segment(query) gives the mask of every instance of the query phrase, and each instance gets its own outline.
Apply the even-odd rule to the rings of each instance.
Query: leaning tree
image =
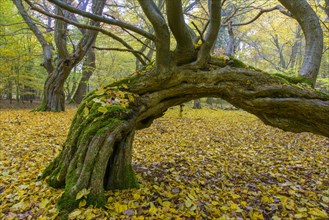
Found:
[[[316,14],[305,0],[280,0],[280,3],[287,8],[300,25],[304,33],[306,41],[305,58],[298,78],[287,78],[269,74],[249,66],[232,57],[221,56],[221,58],[211,57],[210,52],[216,40],[221,23],[221,12],[222,2],[218,0],[208,0],[209,24],[204,36],[200,37],[202,44],[197,44],[193,40],[190,28],[186,24],[182,8],[182,1],[165,0],[166,13],[162,13],[152,0],[138,0],[140,7],[154,28],[154,35],[122,21],[82,11],[60,0],[48,0],[64,10],[84,16],[96,21],[118,26],[142,36],[155,42],[156,50],[156,58],[153,64],[147,65],[130,77],[110,84],[87,95],[80,105],[71,125],[69,133],[61,152],[44,171],[42,176],[53,187],[65,187],[65,191],[58,203],[59,208],[66,211],[72,210],[79,204],[75,196],[83,190],[89,191],[87,203],[101,206],[105,203],[104,190],[133,188],[138,185],[131,165],[133,140],[135,131],[149,126],[155,118],[161,117],[168,108],[187,101],[203,97],[218,97],[226,100],[234,105],[255,115],[266,124],[288,131],[297,132],[307,131],[329,137],[329,96],[313,89],[320,63],[323,44],[321,28]],[[174,50],[169,49],[173,38],[176,46]],[[109,31],[102,29],[98,30],[111,36]],[[58,15],[56,19],[66,19]],[[84,28],[95,28],[88,25]]]

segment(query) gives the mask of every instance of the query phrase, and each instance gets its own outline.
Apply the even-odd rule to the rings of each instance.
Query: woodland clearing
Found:
[[[242,111],[229,111],[210,109],[195,110],[187,107],[184,108],[183,117],[179,117],[179,109],[175,107],[167,111],[164,117],[158,119],[148,128],[137,132],[134,142],[133,164],[141,188],[107,192],[107,203],[103,209],[87,207],[84,199],[88,194],[88,190],[79,192],[76,198],[80,200],[79,208],[70,213],[69,219],[171,219],[255,219],[329,219],[329,139],[309,133],[295,134],[267,126],[254,116]],[[70,109],[63,113],[53,113],[31,112],[27,110],[0,110],[0,219],[57,219],[56,202],[64,191],[49,187],[44,181],[38,181],[37,177],[59,152],[66,137],[69,126],[76,110]]]

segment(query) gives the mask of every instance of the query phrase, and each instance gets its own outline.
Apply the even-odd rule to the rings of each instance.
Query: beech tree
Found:
[[[51,14],[50,10],[44,5],[42,12],[48,17],[48,28],[51,29],[51,17],[57,18],[59,17],[64,19],[55,19],[54,30],[54,40],[56,47],[56,60],[54,57],[54,49],[52,42],[48,42],[42,31],[38,27],[33,19],[25,8],[21,0],[12,0],[21,15],[38,40],[43,49],[43,63],[41,64],[46,70],[48,74],[44,87],[44,94],[43,101],[40,107],[35,110],[41,111],[52,111],[56,112],[65,110],[65,103],[64,84],[71,71],[84,57],[95,41],[98,31],[89,29],[85,32],[82,28],[82,36],[71,52],[68,46],[68,23],[65,21],[69,20],[79,28],[85,26],[77,21],[76,17],[67,11],[63,11],[60,7],[54,6],[55,14]],[[92,12],[96,15],[102,14],[105,3],[105,1],[93,1],[92,6]],[[38,4],[28,1],[24,1],[33,9]],[[101,23],[97,21],[91,21],[89,25],[96,27]]]
[[[222,56],[218,58],[209,54],[216,41],[221,24],[221,4],[230,1],[208,0],[209,23],[204,36],[200,36],[199,44],[195,41],[184,17],[181,0],[164,0],[166,13],[162,13],[153,0],[138,0],[139,6],[152,26],[154,32],[150,33],[131,24],[94,13],[82,11],[69,4],[59,0],[48,0],[58,7],[68,12],[77,14],[108,25],[117,26],[154,42],[156,50],[154,63],[146,65],[132,76],[110,84],[88,94],[81,103],[72,122],[68,136],[61,152],[44,171],[42,176],[53,187],[65,187],[65,191],[58,203],[58,207],[65,212],[77,207],[81,193],[87,196],[87,203],[99,206],[105,204],[104,190],[133,188],[139,186],[131,165],[132,153],[132,145],[135,131],[149,126],[153,120],[161,116],[169,107],[202,97],[216,97],[224,99],[234,105],[255,115],[266,124],[293,132],[311,132],[329,137],[329,96],[313,89],[321,59],[323,45],[322,32],[318,18],[306,0],[278,0],[299,23],[305,36],[306,46],[303,64],[299,72],[299,77],[293,78],[269,74],[247,65],[232,57]],[[103,29],[90,25],[83,28],[99,31],[119,40],[109,29]],[[142,55],[122,42],[126,49],[135,54],[141,61],[145,61]],[[170,46],[173,40],[175,47],[172,51]],[[55,18],[65,20],[62,15]]]

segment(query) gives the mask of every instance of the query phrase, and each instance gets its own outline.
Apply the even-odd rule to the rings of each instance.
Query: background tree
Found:
[[[17,15],[15,8],[10,1],[1,1],[0,6],[3,10],[0,11],[1,14],[0,19],[0,61],[0,97],[10,99],[8,100],[16,99],[17,102],[22,101],[33,101],[35,96],[39,96],[42,89],[42,82],[44,78],[42,74],[41,69],[37,63],[40,61],[39,56],[41,49],[32,33],[23,21],[20,16]]]
[[[69,13],[56,6],[54,9],[56,18],[63,18],[61,19],[56,19],[54,27],[54,41],[56,45],[57,53],[56,61],[53,63],[52,44],[46,40],[39,28],[38,29],[33,20],[27,12],[20,0],[13,0],[13,1],[23,18],[35,35],[42,46],[44,59],[43,65],[48,73],[44,88],[44,93],[43,102],[37,110],[44,111],[64,111],[65,107],[65,103],[64,84],[71,71],[82,59],[94,42],[99,31],[91,30],[85,31],[79,41],[75,44],[73,44],[72,52],[70,52],[68,47],[69,41],[68,31],[69,32],[67,20],[71,18]],[[96,14],[101,14],[105,3],[104,1],[99,1],[97,2],[93,1],[92,11]],[[99,22],[90,21],[90,25],[95,27],[99,26]],[[49,9],[45,8],[44,11],[46,15],[49,15]],[[76,25],[81,26],[74,18],[73,21]],[[33,3],[26,1],[31,7],[34,7]]]

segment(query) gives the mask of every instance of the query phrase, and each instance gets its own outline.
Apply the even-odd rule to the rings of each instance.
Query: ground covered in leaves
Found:
[[[329,219],[329,139],[307,133],[295,134],[281,131],[264,125],[255,117],[242,111],[229,111],[206,109],[199,110],[185,109],[180,119],[178,107],[168,111],[165,117],[156,120],[150,128],[137,132],[134,144],[134,165],[141,189],[107,192],[108,200],[104,210],[86,206],[82,198],[88,192],[79,194],[80,208],[75,210],[68,217],[72,219],[216,219]],[[63,191],[48,187],[43,181],[38,181],[37,177],[60,150],[75,110],[70,110],[65,113],[34,113],[27,110],[1,110],[0,115],[0,219],[58,219],[58,213],[54,204]]]

